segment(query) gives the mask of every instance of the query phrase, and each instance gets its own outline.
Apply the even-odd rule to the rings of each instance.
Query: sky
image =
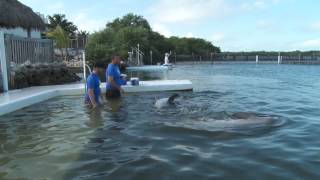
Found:
[[[304,50],[320,50],[320,0],[112,0],[19,0],[24,4],[32,8],[35,12],[39,12],[45,15],[51,15],[56,13],[65,14],[68,19],[76,24],[79,29],[91,32],[99,31],[105,27],[106,23],[111,21],[128,13],[133,13],[142,16],[147,19],[153,29],[167,37],[174,36],[203,38],[211,42],[215,45],[221,47],[222,51],[281,51]]]

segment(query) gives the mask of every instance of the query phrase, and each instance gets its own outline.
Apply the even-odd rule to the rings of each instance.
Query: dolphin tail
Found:
[[[170,96],[168,100],[168,103],[173,104],[175,99],[180,96],[178,94],[174,94]]]

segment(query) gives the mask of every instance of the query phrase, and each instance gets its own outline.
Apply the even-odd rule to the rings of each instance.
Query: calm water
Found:
[[[170,179],[312,179],[320,179],[320,143],[319,139],[320,127],[320,66],[268,65],[238,64],[222,64],[218,65],[194,65],[178,66],[167,75],[155,76],[172,79],[191,79],[195,88],[194,92],[180,92],[181,97],[175,106],[170,106],[157,110],[153,105],[157,98],[168,97],[171,93],[128,94],[120,101],[107,103],[101,110],[89,111],[83,105],[83,97],[75,96],[61,97],[50,100],[1,117],[0,126],[0,179]],[[236,112],[250,112],[272,118],[274,123],[255,126],[240,126],[236,124],[224,124]]]

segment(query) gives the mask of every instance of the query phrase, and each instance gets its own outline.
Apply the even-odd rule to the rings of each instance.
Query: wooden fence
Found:
[[[8,73],[9,88],[12,88],[14,85],[14,74],[12,69],[12,65],[19,65],[24,63],[28,61],[32,64],[37,63],[46,63],[44,62],[50,63],[54,61],[54,50],[53,41],[48,39],[39,39],[25,38],[8,35],[4,37],[4,39],[7,69]]]
[[[50,62],[54,62],[53,42],[52,40],[44,39],[35,39],[25,38],[10,36],[6,36],[5,38],[6,56],[8,67],[12,61],[13,62],[17,64],[22,64],[26,62],[26,61],[30,61],[31,63]]]

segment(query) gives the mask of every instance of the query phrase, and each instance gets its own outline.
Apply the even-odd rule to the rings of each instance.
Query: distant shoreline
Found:
[[[187,65],[202,64],[278,64],[278,62],[273,60],[267,61],[260,61],[257,63],[255,62],[257,61],[233,61],[219,60],[216,60],[212,61],[179,61],[174,64],[179,65]],[[312,60],[310,61],[284,61],[280,64],[293,64],[310,65],[320,65],[320,61]]]

